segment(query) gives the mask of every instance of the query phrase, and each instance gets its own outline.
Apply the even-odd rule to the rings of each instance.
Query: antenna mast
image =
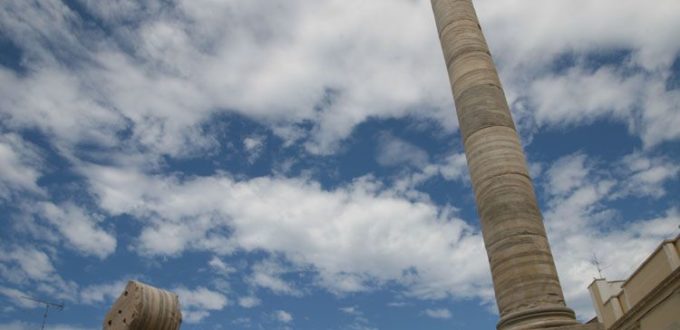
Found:
[[[59,311],[62,311],[64,307],[63,303],[60,304],[54,303],[28,296],[22,296],[21,298],[33,301],[45,305],[45,311],[43,316],[43,320],[41,328],[41,330],[44,330],[49,310],[50,307],[52,307]]]
[[[599,279],[603,279],[602,271],[603,269],[601,263],[596,254],[593,254],[592,258],[591,259],[591,264],[593,264],[596,268],[598,272],[599,276]]]

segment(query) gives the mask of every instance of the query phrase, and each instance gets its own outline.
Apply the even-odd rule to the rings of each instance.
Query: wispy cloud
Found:
[[[111,305],[122,293],[127,283],[125,280],[120,280],[109,283],[96,284],[81,288],[80,297],[82,303],[87,304],[105,303],[107,305]]]
[[[279,310],[274,312],[274,315],[277,320],[284,323],[289,323],[293,321],[293,317],[290,313],[283,310]]]
[[[395,280],[409,286],[412,294],[423,296],[459,295],[463,296],[478,295],[478,287],[490,285],[478,279],[486,277],[487,266],[483,259],[465,257],[471,253],[483,255],[481,237],[464,222],[429,202],[412,201],[368,178],[331,191],[322,190],[317,183],[304,180],[261,178],[239,182],[227,177],[197,179],[179,183],[172,178],[147,177],[140,173],[98,167],[88,169],[92,176],[100,179],[90,187],[111,214],[130,213],[143,218],[156,213],[139,236],[139,248],[145,253],[153,255],[173,255],[188,249],[219,251],[226,246],[247,251],[261,250],[276,254],[281,253],[296,264],[313,266],[319,273],[321,285],[333,291],[343,292],[362,291],[366,282]],[[255,284],[284,292],[294,292],[292,288],[278,277],[271,267],[258,266],[251,279]],[[227,237],[210,234],[211,229],[226,227],[233,228],[235,235]],[[453,275],[449,271],[452,264],[466,265]],[[162,240],[170,232],[174,238],[170,244]],[[412,268],[416,270],[415,275],[405,271]]]
[[[638,196],[641,191],[629,190],[631,179],[631,172],[624,171],[612,176],[610,172],[600,168],[597,162],[590,160],[583,154],[571,154],[563,157],[554,162],[546,173],[547,192],[550,196],[545,214],[545,220],[560,276],[568,303],[585,319],[593,314],[589,295],[585,289],[592,279],[598,276],[597,270],[591,261],[594,253],[603,264],[608,265],[605,274],[610,279],[625,279],[652,250],[660,241],[677,233],[677,228],[680,218],[675,208],[654,210],[658,217],[632,219],[625,222],[610,202],[628,195]],[[648,169],[650,163],[659,161],[639,154],[633,154],[623,158],[625,164],[629,164],[635,159],[639,159],[641,169]],[[664,176],[666,180],[655,180],[654,188],[663,191],[663,185],[672,177]],[[649,195],[643,192],[645,185],[639,185],[643,189],[642,196]]]
[[[40,194],[44,194],[43,189],[38,186],[37,182],[41,174],[42,164],[43,160],[36,148],[22,139],[19,135],[9,133],[0,135],[0,171],[3,173],[0,176],[0,198],[5,199],[22,192],[26,192]]]
[[[452,317],[451,312],[447,309],[442,308],[440,309],[426,309],[423,313],[429,317],[433,318],[442,319],[448,319]]]
[[[426,151],[408,142],[398,138],[388,133],[380,134],[376,160],[379,164],[385,166],[410,165],[418,168],[423,167],[428,163],[429,157]]]
[[[198,287],[194,289],[190,289],[183,287],[177,287],[171,291],[175,293],[179,296],[181,306],[183,309],[183,319],[189,323],[198,323],[210,315],[210,311],[217,311],[221,310],[227,306],[229,302],[226,296],[219,292],[203,287]]]
[[[468,184],[465,156],[458,151],[436,152],[398,134],[378,134],[376,160],[384,169],[401,169],[397,176],[387,178],[379,170],[369,176],[318,180],[289,169],[296,164],[313,167],[342,155],[348,138],[355,137],[360,126],[372,121],[434,122],[430,134],[452,138],[457,126],[448,82],[429,2],[400,0],[254,1],[243,2],[198,0],[35,1],[9,0],[0,3],[0,30],[16,53],[16,66],[0,64],[0,197],[8,242],[0,246],[0,290],[4,297],[35,293],[84,304],[102,304],[110,300],[121,283],[116,276],[99,284],[81,286],[66,266],[98,267],[121,256],[146,258],[156,267],[196,252],[208,255],[200,264],[214,281],[178,287],[188,323],[204,322],[231,302],[222,289],[242,280],[245,292],[234,293],[243,309],[265,305],[265,294],[304,295],[311,286],[339,295],[391,288],[403,299],[475,298],[491,304],[493,294],[480,231],[461,217],[473,218],[474,210],[461,210],[465,202],[441,198],[427,183]],[[545,196],[545,218],[567,299],[584,316],[590,308],[585,287],[594,268],[588,263],[594,249],[611,268],[606,272],[621,278],[663,237],[677,228],[679,210],[667,202],[680,173],[675,154],[663,155],[680,140],[680,89],[667,87],[680,46],[679,1],[659,0],[654,7],[640,2],[612,0],[556,0],[552,1],[476,0],[477,8],[521,133],[526,136],[606,121],[624,125],[641,149],[615,159],[604,159],[582,152],[564,154],[542,161],[538,184]],[[275,175],[252,178],[229,172],[232,166],[215,165],[215,171],[198,175],[175,162],[213,164],[204,156],[222,152],[225,145],[237,146],[245,157],[227,165],[249,166],[265,160],[264,153],[275,143],[283,147],[287,161]],[[259,129],[225,142],[206,128],[226,113],[253,122]],[[638,198],[656,203],[644,216],[626,217],[615,203]],[[262,314],[284,326],[294,319],[288,311]],[[449,309],[428,309],[423,315],[448,320],[451,316]],[[227,258],[243,254],[248,261],[238,267]],[[15,321],[0,327],[21,329],[34,325]],[[257,325],[255,318],[243,317],[234,324]],[[359,311],[349,302],[340,314]],[[9,297],[17,309],[32,307]],[[349,328],[369,328],[367,322],[357,322]],[[56,159],[64,163],[61,169],[50,162]]]

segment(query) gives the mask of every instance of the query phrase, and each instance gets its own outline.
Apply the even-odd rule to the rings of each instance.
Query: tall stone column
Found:
[[[533,187],[527,168],[525,158],[498,75],[480,26],[471,0],[432,0],[436,23],[450,79],[470,174],[482,227],[483,236],[491,268],[496,299],[501,315],[497,328],[504,330],[542,329],[577,325],[573,311],[566,306]]]

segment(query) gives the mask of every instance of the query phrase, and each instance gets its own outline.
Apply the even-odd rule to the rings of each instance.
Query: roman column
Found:
[[[433,10],[454,97],[463,142],[492,274],[496,298],[501,318],[496,328],[503,330],[540,329],[577,325],[573,311],[566,306],[533,187],[527,168],[525,158],[498,75],[480,26],[471,0],[432,0]]]

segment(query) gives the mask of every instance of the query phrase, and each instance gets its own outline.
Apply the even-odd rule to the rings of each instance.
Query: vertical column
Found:
[[[543,329],[577,324],[572,310],[566,307],[533,187],[527,168],[525,158],[498,75],[480,26],[471,0],[431,0],[451,84],[465,150],[493,279],[496,299],[501,315],[497,328],[502,330],[517,329]]]

